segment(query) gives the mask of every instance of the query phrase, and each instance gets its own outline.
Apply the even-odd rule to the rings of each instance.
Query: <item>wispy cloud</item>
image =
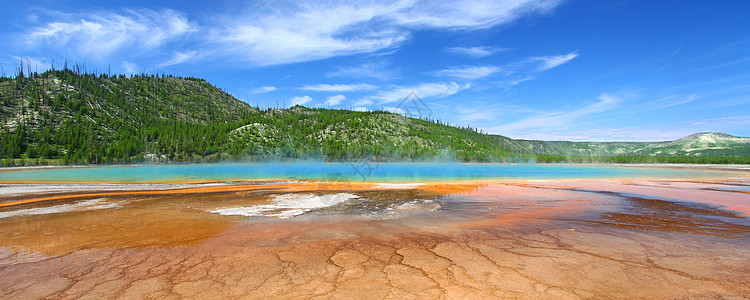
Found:
[[[251,91],[252,94],[260,94],[269,92],[277,90],[277,88],[273,86],[261,86],[263,87],[259,87],[252,90]]]
[[[568,54],[550,56],[546,56],[534,57],[529,60],[534,61],[541,63],[541,64],[538,68],[539,71],[545,71],[559,66],[569,62],[578,56],[577,52],[568,53]]]
[[[157,67],[161,67],[159,68],[180,64],[186,62],[195,57],[197,52],[195,51],[191,51],[186,53],[180,52],[175,52],[173,56],[170,60],[167,61],[157,65]]]
[[[334,106],[339,104],[345,100],[346,100],[346,96],[339,94],[340,95],[329,96],[325,103],[326,106]]]
[[[399,114],[401,114],[405,115],[406,113],[404,110],[399,107],[393,107],[387,106],[389,107],[383,107],[382,109],[389,112]]]
[[[48,22],[41,26],[33,28],[23,36],[28,47],[33,48],[43,47],[68,49],[73,50],[74,54],[88,57],[103,58],[118,51],[141,51],[155,49],[164,45],[167,41],[183,36],[188,33],[195,30],[194,25],[189,22],[184,14],[170,9],[158,10],[140,9],[138,10],[127,10],[120,12],[108,11],[101,11],[77,14],[70,14],[57,12],[53,15],[62,19]]]
[[[24,57],[10,55],[11,59],[12,58],[15,64],[24,64],[24,69],[23,71],[25,74],[30,67],[33,73],[37,69],[43,70],[47,69],[50,65],[49,60],[44,58]]]
[[[475,29],[484,29],[514,21],[521,16],[531,13],[548,12],[559,4],[558,0],[547,1],[543,0],[539,1],[514,0],[508,1],[475,0],[455,1],[430,1],[424,0],[405,2],[410,4],[392,15],[398,24],[438,28]]]
[[[500,71],[501,69],[497,67],[493,66],[461,66],[437,71],[435,74],[439,76],[444,76],[451,77],[468,80],[472,80],[480,78],[489,76]]]
[[[502,101],[493,99],[492,101],[492,105],[487,105],[487,101],[465,101],[460,104],[462,105],[454,105],[451,111],[457,121],[461,124],[492,124],[498,120],[505,119],[509,116],[515,116],[521,114],[539,114],[540,111],[517,105],[503,103]]]
[[[121,66],[125,74],[129,75],[138,73],[137,72],[137,70],[138,66],[133,62],[127,61],[123,61],[121,64]]]
[[[304,105],[312,101],[312,99],[310,96],[304,95],[306,96],[297,96],[292,98],[291,101],[291,106],[300,105]]]
[[[481,57],[485,57],[499,52],[508,50],[509,49],[484,46],[475,46],[473,47],[450,47],[446,48],[446,51],[449,52],[466,56],[477,58]]]
[[[504,79],[495,83],[497,86],[507,91],[508,90],[517,85],[524,82],[536,79],[537,78],[533,75],[521,75],[523,76],[518,76]]]
[[[194,57],[198,46],[202,49],[197,53],[210,52],[214,58],[243,61],[255,66],[262,66],[295,63],[356,54],[392,53],[417,30],[432,29],[473,31],[509,23],[528,15],[550,12],[561,0],[516,0],[504,1],[482,0],[463,0],[438,2],[425,0],[399,0],[371,1],[367,0],[339,1],[282,0],[269,3],[261,1],[238,5],[230,12],[218,15],[212,14],[193,20],[188,19],[185,13],[169,9],[96,10],[77,13],[49,12],[38,16],[37,26],[19,33],[28,48],[67,51],[59,54],[70,58],[109,59],[112,54],[119,54],[118,59],[132,57],[133,52],[158,57],[170,52],[172,57],[157,65],[161,67],[183,63]],[[486,56],[500,49],[479,46],[453,49],[467,55]]]
[[[561,129],[568,128],[575,122],[580,120],[582,117],[613,110],[619,107],[623,99],[606,94],[601,94],[597,102],[581,106],[568,111],[558,112],[547,112],[538,114],[507,124],[493,127],[488,129],[489,132],[514,136],[516,136],[533,133],[539,131],[547,131],[551,128]]]
[[[423,98],[433,97],[436,98],[452,95],[469,88],[472,85],[468,83],[460,85],[454,82],[450,82],[448,83],[425,83],[413,86],[397,86],[389,90],[377,93],[360,101],[360,103],[372,103],[372,100],[376,101],[381,104],[390,103],[400,101],[414,92],[418,97]]]
[[[355,78],[359,79],[364,78],[371,78],[383,81],[390,80],[396,77],[398,73],[398,69],[389,65],[385,62],[370,62],[359,65],[353,66],[341,66],[335,71],[326,75],[329,77],[336,77]]]
[[[405,32],[396,32],[380,26],[376,28],[364,25],[379,16],[389,14],[398,9],[398,5],[374,3],[343,3],[302,1],[277,3],[273,6],[263,6],[250,8],[247,14],[226,16],[225,20],[233,20],[227,24],[219,24],[211,32],[211,40],[220,48],[232,56],[256,65],[269,65],[301,62],[327,58],[335,56],[374,52],[391,47],[406,39]]]
[[[627,113],[637,113],[650,111],[663,109],[690,103],[698,99],[697,94],[691,94],[686,96],[672,95],[654,100],[646,102],[640,105],[639,104],[640,108],[636,108],[625,112]]]
[[[568,62],[577,57],[578,53],[574,52],[569,54],[546,56],[538,56],[507,64],[501,67],[489,65],[481,66],[467,66],[467,65],[449,68],[432,72],[433,75],[468,80],[474,80],[490,76],[499,73],[493,84],[506,90],[522,82],[532,80],[536,78],[535,74],[548,70]]]
[[[479,30],[511,22],[525,15],[549,11],[559,4],[559,0],[515,0],[511,1],[467,0],[437,2],[422,0],[379,1],[363,1],[333,2],[291,1],[253,7],[241,15],[234,14],[220,19],[232,21],[214,26],[211,31],[211,40],[223,51],[256,65],[271,65],[309,61],[344,55],[375,52],[395,47],[407,39],[412,31],[425,28],[460,30]]]
[[[327,84],[307,85],[299,88],[300,90],[304,90],[322,92],[349,92],[365,90],[372,90],[377,89],[377,86],[368,84],[361,83],[359,84]]]

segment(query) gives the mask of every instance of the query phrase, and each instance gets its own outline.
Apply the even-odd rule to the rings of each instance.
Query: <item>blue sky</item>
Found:
[[[59,68],[63,61],[85,63],[87,68],[116,73],[167,73],[204,78],[243,101],[264,107],[299,105],[364,110],[383,109],[400,112],[402,100],[414,91],[431,110],[433,118],[515,138],[602,141],[647,141],[676,139],[696,132],[715,131],[750,137],[750,1],[559,1],[553,0],[459,1],[158,1],[4,1],[0,13],[0,64],[8,76],[22,58],[40,71],[47,69],[53,59]]]

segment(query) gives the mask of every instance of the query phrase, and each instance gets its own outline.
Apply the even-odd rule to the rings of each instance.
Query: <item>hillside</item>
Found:
[[[497,161],[513,159],[514,154],[504,151],[489,137],[468,129],[453,127],[382,111],[360,112],[345,110],[313,109],[298,106],[285,110],[270,110],[254,115],[248,124],[230,132],[230,154],[237,157],[269,158],[324,158],[330,160],[352,160],[366,157],[378,160],[449,160],[472,161]]]
[[[122,163],[147,161],[182,162],[229,160],[308,159],[349,160],[367,157],[378,160],[408,160],[437,159],[471,161],[498,161],[518,156],[504,151],[489,137],[466,128],[459,128],[385,112],[358,112],[343,110],[311,109],[302,107],[260,110],[234,98],[200,79],[165,76],[137,76],[131,77],[83,74],[65,69],[24,77],[0,79],[1,106],[0,155],[9,164],[19,164],[15,160],[24,159],[23,165],[30,160],[60,159],[64,163]]]
[[[0,131],[0,156],[7,158],[45,159],[58,158],[70,163],[128,162],[151,153],[164,153],[173,158],[177,155],[191,156],[197,153],[204,156],[216,153],[225,146],[219,136],[242,124],[236,122],[257,110],[223,92],[201,79],[160,76],[135,76],[129,79],[124,76],[86,75],[67,69],[0,80],[0,115],[2,127]]]
[[[730,157],[750,157],[750,139],[715,133],[696,134],[676,141],[652,143],[614,143],[515,140],[503,136],[482,134],[473,129],[450,126],[437,121],[421,120],[383,111],[361,112],[345,110],[316,109],[297,106],[286,109],[258,109],[238,100],[201,79],[166,76],[144,75],[131,77],[87,74],[66,69],[12,78],[0,78],[0,156],[5,166],[14,165],[43,164],[50,160],[65,164],[85,164],[149,162],[190,162],[287,159],[322,159],[330,161],[349,161],[365,158],[381,161],[469,161],[492,162],[515,161],[568,162],[673,162],[734,163],[740,161]]]

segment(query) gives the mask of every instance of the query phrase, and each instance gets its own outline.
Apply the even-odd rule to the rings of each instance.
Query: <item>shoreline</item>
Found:
[[[532,165],[555,166],[582,166],[605,167],[630,167],[691,168],[725,169],[730,170],[746,170],[750,171],[750,164],[702,164],[668,163],[565,163],[525,162],[527,163],[505,162],[425,162],[393,161],[382,162],[378,161],[367,161],[376,164],[445,164],[468,165]],[[214,163],[210,162],[192,163],[173,163],[151,164],[147,163],[139,164],[135,163],[131,164],[118,164],[106,165],[102,164],[86,165],[60,165],[38,166],[24,166],[0,167],[0,173],[4,171],[48,169],[89,168],[119,168],[142,167],[146,166],[153,167],[166,166],[164,167],[177,166],[216,165],[255,165],[278,164],[308,164],[312,163],[331,164],[348,164],[357,163],[361,161],[341,162],[307,161],[258,161],[256,162],[218,162]]]

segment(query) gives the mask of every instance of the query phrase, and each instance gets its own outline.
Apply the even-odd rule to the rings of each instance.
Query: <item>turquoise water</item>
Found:
[[[0,182],[59,182],[82,183],[146,183],[218,181],[272,179],[348,180],[365,181],[407,182],[426,181],[483,179],[550,179],[573,178],[631,178],[635,177],[680,178],[725,177],[727,173],[718,171],[600,166],[516,164],[401,163],[382,163],[364,162],[355,164],[335,163],[278,163],[167,165],[144,165],[132,166],[20,169],[0,171]]]

